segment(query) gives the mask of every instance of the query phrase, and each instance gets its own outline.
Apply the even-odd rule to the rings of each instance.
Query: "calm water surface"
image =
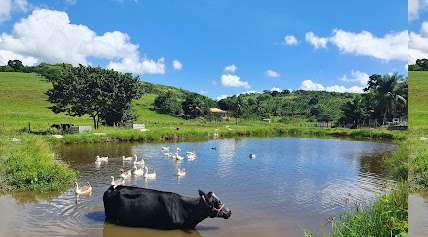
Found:
[[[166,144],[100,144],[66,145],[58,148],[58,157],[80,172],[80,182],[90,181],[94,189],[91,197],[81,197],[77,203],[72,189],[60,194],[50,194],[43,196],[36,196],[27,194],[0,197],[0,236],[161,236],[302,236],[305,229],[312,229],[320,232],[328,230],[327,219],[347,209],[354,207],[356,203],[368,203],[392,187],[392,182],[386,176],[381,162],[378,156],[395,148],[394,145],[381,143],[327,139],[297,138],[248,138],[167,144],[172,148],[179,146],[182,150],[182,156],[187,151],[195,151],[198,157],[195,161],[185,161],[178,163],[163,156],[160,148]],[[233,212],[231,219],[207,219],[197,226],[197,231],[161,231],[139,228],[127,228],[104,223],[104,213],[102,199],[103,192],[109,187],[110,175],[119,175],[119,169],[124,166],[121,155],[129,156],[134,154],[144,158],[147,165],[155,169],[157,174],[156,180],[146,182],[142,177],[131,178],[126,184],[174,192],[189,196],[197,196],[197,189],[215,192]],[[96,167],[94,163],[96,155],[107,155],[111,158],[107,164]],[[187,175],[179,180],[174,173],[177,167],[187,168]],[[255,153],[258,157],[254,160],[248,159],[248,153]]]
[[[422,193],[415,193],[409,194],[408,204],[409,206],[409,237],[424,237],[428,236],[428,222],[427,224],[428,216],[428,192],[424,192]]]

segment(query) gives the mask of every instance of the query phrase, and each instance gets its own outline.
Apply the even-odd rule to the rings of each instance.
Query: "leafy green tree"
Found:
[[[201,96],[197,95],[199,94],[192,93],[192,94],[187,95],[185,99],[182,104],[182,108],[186,117],[188,118],[192,118],[192,119],[197,117],[204,116],[208,113],[208,104],[206,100]]]
[[[395,116],[400,116],[404,113],[407,114],[407,83],[405,79],[401,76],[395,73],[396,74],[378,75],[376,74],[371,76],[368,83],[368,87],[363,90],[369,94],[372,94],[373,102],[375,103],[373,112],[378,120],[381,120],[383,125],[389,119]]]
[[[345,103],[342,107],[343,114],[341,118],[339,119],[339,123],[343,124],[344,125],[349,124],[353,125],[350,127],[354,128],[358,125],[362,123],[367,117],[367,114],[363,104],[361,96],[357,96],[351,101],[349,101]]]
[[[131,101],[140,97],[141,93],[138,78],[112,70],[103,69],[98,67],[88,67],[80,65],[79,67],[65,67],[63,71],[55,78],[51,77],[52,89],[47,91],[48,99],[53,105],[49,108],[54,112],[59,113],[63,112],[71,116],[79,116],[88,115],[93,119],[94,127],[97,130],[100,121],[104,121],[108,125],[113,125],[121,123],[128,115]]]
[[[154,102],[154,104],[155,110],[161,113],[166,114],[173,115],[175,116],[183,114],[182,108],[181,105],[182,101],[181,100],[177,94],[169,90],[168,91],[160,93],[156,98]]]
[[[16,72],[23,72],[25,67],[20,60],[9,60],[8,62],[8,66],[14,70]]]

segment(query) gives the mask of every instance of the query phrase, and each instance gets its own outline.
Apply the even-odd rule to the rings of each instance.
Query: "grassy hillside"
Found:
[[[428,187],[428,115],[428,72],[409,72],[409,129],[410,133],[409,140],[409,180],[413,187],[427,189]]]
[[[27,128],[30,122],[32,130],[37,131],[46,130],[52,123],[69,123],[82,125],[87,124],[91,126],[92,122],[89,117],[73,117],[62,114],[56,114],[49,110],[50,103],[47,101],[47,97],[44,93],[50,88],[50,83],[43,78],[34,74],[28,73],[0,72],[0,132],[7,133]],[[146,93],[141,99],[133,102],[133,109],[138,116],[137,122],[148,123],[157,123],[170,124],[185,123],[183,119],[167,115],[159,114],[153,111],[153,102],[156,96],[151,93]],[[158,85],[154,88],[161,88]]]

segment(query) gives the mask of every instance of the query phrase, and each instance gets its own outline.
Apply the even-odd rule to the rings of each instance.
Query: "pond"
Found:
[[[212,140],[203,142],[186,142],[168,145],[173,149],[177,146],[181,148],[183,156],[186,151],[194,151],[197,155],[197,160],[178,163],[165,157],[161,151],[162,144],[134,144],[128,143],[64,145],[57,148],[58,157],[80,172],[80,183],[88,181],[93,185],[92,197],[81,196],[77,202],[72,189],[60,194],[49,194],[42,196],[24,194],[0,197],[0,236],[246,236],[302,236],[305,230],[327,231],[329,228],[328,219],[359,204],[367,204],[388,190],[393,184],[386,174],[381,160],[379,156],[394,149],[395,145],[375,142],[308,138],[247,138],[237,139]],[[184,195],[197,197],[198,189],[215,192],[234,213],[230,219],[207,219],[200,224],[195,231],[161,231],[139,228],[127,228],[104,223],[104,212],[102,198],[103,192],[109,187],[111,175],[119,176],[119,169],[124,167],[121,156],[129,156],[134,154],[144,158],[147,166],[155,169],[158,178],[146,181],[141,177],[132,177],[126,184],[174,192]],[[108,163],[95,166],[95,155],[110,156]],[[177,167],[186,168],[188,174],[178,180],[175,173]],[[250,153],[256,154],[256,159],[248,159]]]

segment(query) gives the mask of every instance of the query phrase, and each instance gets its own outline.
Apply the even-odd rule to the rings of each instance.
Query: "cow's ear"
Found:
[[[199,194],[199,196],[202,196],[200,197],[204,196],[205,198],[205,194],[202,190],[198,190]]]

